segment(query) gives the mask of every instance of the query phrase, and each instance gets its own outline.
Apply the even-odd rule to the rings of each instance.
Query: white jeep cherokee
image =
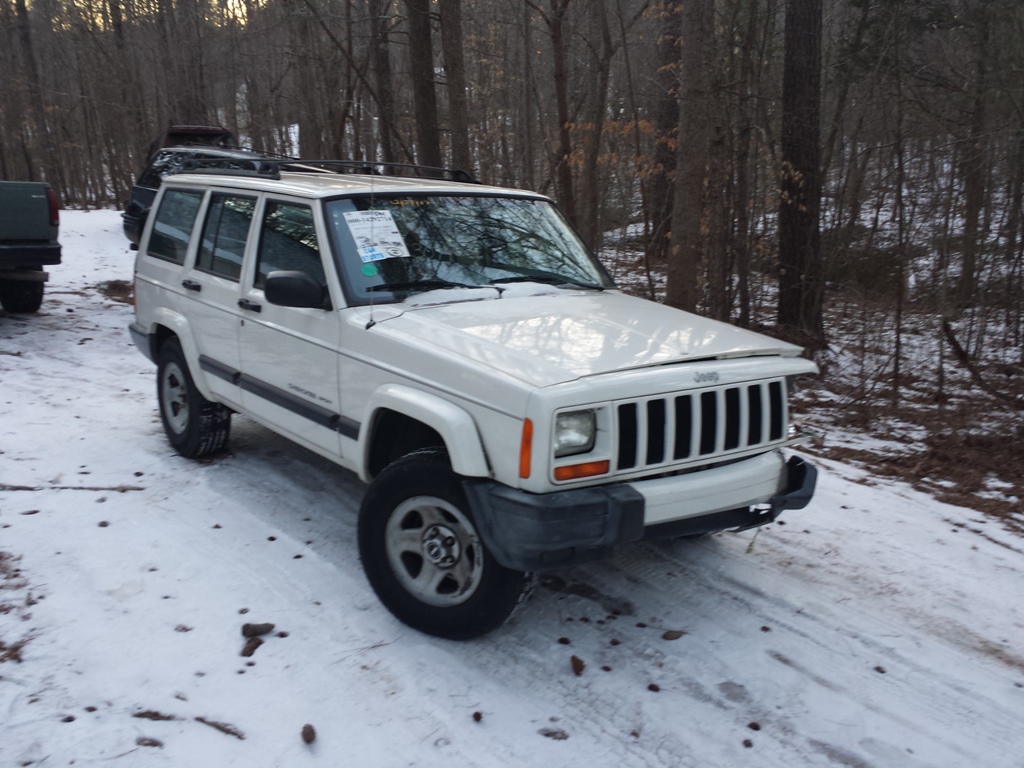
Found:
[[[256,171],[199,169],[166,178],[143,229],[135,269],[136,315],[130,331],[141,352],[157,364],[158,405],[170,444],[187,458],[223,450],[236,411],[355,472],[370,485],[359,514],[359,547],[366,574],[376,593],[397,618],[420,631],[447,638],[471,638],[500,626],[529,593],[535,572],[607,556],[614,545],[646,538],[691,535],[770,523],[782,510],[806,507],[815,487],[814,467],[779,450],[799,439],[788,418],[787,389],[794,378],[817,370],[793,345],[620,293],[550,200],[534,193],[443,180],[360,174],[341,162],[301,166],[269,162]]]

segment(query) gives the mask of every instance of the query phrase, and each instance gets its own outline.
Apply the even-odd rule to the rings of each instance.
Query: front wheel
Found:
[[[161,346],[158,357],[157,388],[159,409],[165,432],[171,445],[178,453],[187,458],[197,458],[223,450],[229,437],[231,411],[225,406],[208,400],[201,395],[191,376],[180,343],[176,338],[170,338]]]
[[[386,468],[370,486],[360,510],[358,535],[360,554],[367,577],[382,603],[402,622],[422,632],[447,639],[462,640],[480,636],[502,625],[529,595],[533,582],[533,575],[501,567],[486,548],[477,531],[458,476],[451,469],[446,452],[441,449],[427,449],[407,455]]]

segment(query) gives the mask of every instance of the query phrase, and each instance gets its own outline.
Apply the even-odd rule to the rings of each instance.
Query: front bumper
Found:
[[[608,557],[615,545],[642,539],[692,535],[734,528],[743,529],[771,523],[784,509],[799,509],[808,505],[816,484],[817,470],[798,456],[783,464],[778,454],[767,454],[779,460],[772,487],[766,494],[762,477],[767,459],[758,458],[696,473],[652,480],[568,490],[545,494],[531,494],[491,481],[468,479],[463,483],[480,533],[490,551],[502,566],[524,571],[544,571]],[[667,508],[669,495],[674,495],[676,514],[671,520]],[[754,480],[744,485],[735,479],[753,472]],[[719,493],[712,499],[709,489],[717,485]]]

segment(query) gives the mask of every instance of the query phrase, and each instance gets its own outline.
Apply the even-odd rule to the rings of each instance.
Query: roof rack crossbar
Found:
[[[452,181],[476,184],[480,183],[473,175],[464,170],[404,163],[327,159],[306,159],[284,156],[261,156],[256,152],[254,157],[199,157],[187,158],[172,172],[249,176],[279,180],[281,169],[292,172],[378,175],[399,175],[388,171],[413,171],[420,177],[447,178]]]
[[[441,177],[448,176],[451,181],[467,183],[480,183],[472,174],[462,169],[429,166],[416,164],[378,161],[365,161],[330,159],[317,159],[293,158],[278,161],[280,165],[305,166],[299,171],[318,167],[327,172],[342,173],[354,173],[370,175],[398,175],[381,173],[385,170],[403,170],[414,171],[418,176]]]

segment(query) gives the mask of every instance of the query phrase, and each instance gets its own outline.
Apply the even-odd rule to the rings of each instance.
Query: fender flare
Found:
[[[460,476],[482,478],[491,476],[491,470],[475,421],[469,413],[457,405],[438,396],[398,384],[385,384],[373,393],[367,405],[365,424],[371,428],[378,412],[384,409],[391,410],[419,421],[435,430],[442,438],[449,455],[453,471]],[[363,447],[363,455],[359,471],[361,479],[367,482],[372,481],[368,471],[373,435],[368,429]]]
[[[208,399],[214,399],[206,381],[206,376],[199,364],[199,353],[192,335],[189,322],[183,315],[165,307],[160,307],[155,312],[150,323],[149,336],[154,362],[158,359],[159,350],[156,345],[156,327],[161,326],[169,330],[178,340],[181,346],[189,368],[189,372],[196,386],[204,397]]]

